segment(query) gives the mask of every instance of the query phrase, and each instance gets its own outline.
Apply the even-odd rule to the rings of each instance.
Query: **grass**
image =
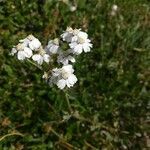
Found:
[[[149,102],[150,96],[149,92],[150,70],[150,10],[150,2],[147,0],[132,0],[128,1],[118,0],[77,0],[77,11],[71,12],[69,8],[65,3],[54,0],[37,1],[19,0],[6,1],[4,0],[0,2],[0,149],[5,150],[31,150],[44,150],[48,149],[57,150],[71,150],[75,149],[88,150],[116,150],[118,149],[145,150],[149,148],[148,126],[149,118]],[[79,56],[74,67],[79,81],[73,88],[62,91],[55,87],[51,88],[41,78],[43,72],[29,63],[20,62],[15,58],[8,55],[12,47],[17,44],[18,40],[25,37],[31,33],[41,40],[44,45],[48,40],[57,37],[68,25],[77,28],[81,28],[88,33],[94,46],[90,53]],[[110,15],[112,4],[118,4],[118,13],[114,16]]]

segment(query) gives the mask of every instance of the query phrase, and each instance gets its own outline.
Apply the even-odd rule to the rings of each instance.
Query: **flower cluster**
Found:
[[[32,60],[36,62],[40,65],[42,65],[43,61],[47,62],[48,63],[50,59],[50,57],[47,53],[46,55],[46,51],[42,48],[41,43],[39,40],[32,35],[30,35],[25,38],[26,39],[20,40],[18,45],[13,47],[11,52],[10,55],[14,56],[17,52],[17,58],[20,60],[24,60],[32,57]]]
[[[92,47],[91,41],[88,38],[88,34],[84,32],[79,29],[72,29],[71,27],[67,27],[67,28],[60,37],[60,39],[56,38],[54,40],[50,40],[45,48],[43,48],[40,41],[32,35],[27,36],[25,39],[19,41],[19,44],[13,47],[11,51],[10,55],[14,56],[16,53],[18,60],[22,61],[31,59],[34,62],[41,66],[43,63],[47,64],[47,68],[50,68],[49,65],[50,62],[56,64],[56,61],[59,67],[61,68],[57,68],[51,69],[49,70],[44,73],[43,78],[51,85],[55,84],[59,87],[57,88],[63,89],[66,87],[71,87],[77,82],[77,78],[74,74],[74,70],[72,65],[70,64],[76,62],[75,57],[75,56],[80,54],[83,52],[89,52]],[[51,66],[53,65],[52,63]]]

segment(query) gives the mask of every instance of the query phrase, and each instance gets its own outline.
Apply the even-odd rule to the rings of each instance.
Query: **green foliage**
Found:
[[[69,6],[62,2],[55,0],[41,0],[37,1],[31,0],[14,0],[8,1],[4,0],[0,2],[0,149],[5,150],[17,150],[26,149],[36,150],[57,149],[64,150],[79,149],[83,150],[94,149],[112,150],[121,149],[136,149],[134,150],[148,149],[148,115],[149,103],[150,61],[150,2],[147,0],[132,0],[126,1],[118,0],[114,1],[106,0],[77,0],[77,10],[73,12],[70,11]],[[14,57],[8,55],[13,45],[16,45],[19,39],[24,38],[31,33],[41,40],[44,45],[48,40],[58,36],[68,25],[77,28],[81,28],[88,32],[94,46],[91,53],[83,54],[77,58],[77,62],[75,66],[76,73],[79,80],[77,84],[72,88],[65,91],[61,91],[56,87],[50,88],[42,79],[42,72],[30,64],[19,61]],[[116,16],[110,16],[111,7],[115,3],[119,7]],[[67,104],[69,98],[71,110]]]

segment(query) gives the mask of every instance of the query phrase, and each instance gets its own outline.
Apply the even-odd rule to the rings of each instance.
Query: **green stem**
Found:
[[[1,141],[7,137],[17,135],[18,136],[22,136],[23,138],[24,135],[18,132],[13,133],[7,134],[1,137],[0,136],[0,141]]]
[[[78,150],[78,148],[67,142],[66,139],[62,138],[64,137],[60,135],[51,127],[51,131],[54,135],[58,137],[60,141],[59,142],[58,144],[62,144],[61,145],[66,147],[64,148],[70,149],[68,150],[75,149],[73,150]]]
[[[68,95],[69,94],[65,93],[65,97],[68,107],[69,110],[72,115],[73,110],[72,110],[71,106]]]
[[[28,62],[33,65],[37,67],[38,69],[43,70],[41,66],[40,66],[28,59],[27,60]]]

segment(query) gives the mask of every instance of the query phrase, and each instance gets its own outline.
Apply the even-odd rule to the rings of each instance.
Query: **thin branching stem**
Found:
[[[61,145],[66,147],[64,148],[66,148],[70,150],[74,149],[77,150],[78,148],[69,143],[60,135],[51,127],[51,131],[54,135],[58,137],[60,141],[59,140],[59,144],[61,144]]]
[[[19,136],[23,136],[21,137],[25,136],[23,134],[18,132],[14,132],[14,133],[7,134],[3,136],[0,138],[0,142],[6,138],[7,137],[16,135]]]
[[[29,59],[27,59],[28,62],[36,67],[41,70],[43,70],[42,67],[33,62]]]
[[[72,115],[72,113],[73,111],[70,103],[69,98],[67,93],[65,93],[65,97],[68,107],[69,110]]]

